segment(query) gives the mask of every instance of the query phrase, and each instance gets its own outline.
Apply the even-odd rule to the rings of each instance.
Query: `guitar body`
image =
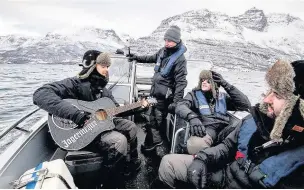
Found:
[[[83,110],[92,114],[91,117],[82,128],[77,128],[77,125],[70,120],[65,119],[49,114],[48,120],[48,124],[51,135],[56,144],[63,149],[68,150],[79,150],[85,147],[91,143],[98,135],[106,131],[113,130],[115,127],[111,117],[103,110],[116,107],[114,103],[110,98],[105,97],[94,101],[90,102],[72,99],[66,99],[63,101],[67,101],[74,106],[80,110]]]

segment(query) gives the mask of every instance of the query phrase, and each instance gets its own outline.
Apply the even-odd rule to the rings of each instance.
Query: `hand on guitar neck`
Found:
[[[75,123],[79,126],[76,128],[82,128],[89,120],[92,116],[91,116],[92,114],[88,112],[81,110],[79,110],[81,115],[79,118],[81,118],[76,122]],[[143,108],[143,109],[148,107],[151,106],[156,103],[154,99],[149,98],[147,99],[142,99],[142,100],[138,102],[141,106],[139,107]],[[104,118],[108,116],[101,116],[102,115],[106,113],[101,113],[105,111],[103,111],[101,112],[96,112],[95,114],[100,116],[102,117],[97,117],[100,118]],[[126,106],[128,106],[127,104]]]
[[[140,107],[145,108],[146,108],[150,106],[149,100],[148,102],[146,99],[143,99],[141,100],[142,106]]]

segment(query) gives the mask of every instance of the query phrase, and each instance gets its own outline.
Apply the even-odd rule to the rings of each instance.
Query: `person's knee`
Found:
[[[132,123],[130,126],[129,131],[130,141],[132,141],[137,138],[137,127],[135,123]]]
[[[127,142],[127,138],[122,134],[117,134],[115,139],[114,146],[117,151],[124,155],[127,155],[127,146],[128,148]]]
[[[211,147],[213,143],[213,142],[212,138],[208,135],[207,135],[203,137],[191,136],[187,141],[187,150],[189,154],[195,154],[201,150],[207,148]]]
[[[174,166],[172,164],[172,160],[174,160],[174,159],[173,155],[166,155],[162,158],[159,168],[159,179],[164,182],[166,182],[171,179],[167,179],[168,177],[172,178],[173,174],[172,176],[173,173],[171,172]]]

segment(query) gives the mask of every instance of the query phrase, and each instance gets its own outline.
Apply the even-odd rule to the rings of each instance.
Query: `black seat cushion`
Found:
[[[70,153],[69,151],[65,157],[65,160],[68,161],[78,161],[82,160],[89,159],[101,158],[101,155],[98,153],[87,151],[71,151]]]
[[[69,151],[65,157],[65,162],[68,168],[73,175],[77,175],[95,171],[99,171],[101,169],[103,161],[103,157],[98,153],[87,151]]]

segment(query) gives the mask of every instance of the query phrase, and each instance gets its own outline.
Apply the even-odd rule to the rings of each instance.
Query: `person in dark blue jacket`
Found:
[[[159,180],[170,187],[175,187],[180,182],[188,187],[201,188],[227,188],[232,189],[239,188],[243,189],[256,188],[303,188],[304,164],[304,77],[304,60],[294,62],[290,63],[285,61],[279,60],[269,69],[266,75],[266,80],[270,90],[264,95],[263,102],[252,107],[249,116],[245,118],[242,125],[229,134],[224,141],[216,146],[204,149],[194,155],[189,155],[175,154],[167,155],[162,159],[159,170]]]
[[[212,146],[213,142],[216,141],[218,135],[229,123],[229,116],[227,115],[227,111],[248,111],[251,106],[250,102],[244,94],[234,86],[230,84],[217,72],[208,70],[202,70],[200,74],[197,87],[191,91],[177,104],[175,112],[179,117],[189,122],[190,132],[190,137],[187,142],[186,152],[193,154],[204,148]],[[226,92],[220,92],[218,87],[223,87]],[[227,131],[228,134],[229,129]]]
[[[164,37],[165,43],[165,47],[161,48],[158,52],[150,56],[138,56],[133,54],[129,55],[129,61],[135,60],[141,63],[156,63],[154,70],[154,75],[152,80],[152,84],[150,92],[150,95],[156,98],[158,102],[156,106],[152,107],[148,112],[149,117],[148,121],[149,123],[145,126],[147,134],[144,143],[141,148],[142,152],[149,152],[153,150],[158,146],[162,145],[164,140],[166,125],[166,117],[168,112],[173,113],[177,102],[183,98],[185,89],[187,85],[186,74],[187,76],[187,63],[184,54],[187,50],[181,39],[181,32],[179,27],[172,25],[165,33]]]

